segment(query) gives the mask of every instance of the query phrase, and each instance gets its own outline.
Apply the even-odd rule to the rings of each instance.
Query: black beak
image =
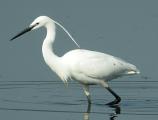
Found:
[[[11,41],[24,34],[32,30],[35,26],[35,25],[32,26],[27,28],[22,31],[12,38],[9,40]]]

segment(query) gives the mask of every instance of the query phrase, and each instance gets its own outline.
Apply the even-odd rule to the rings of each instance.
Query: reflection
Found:
[[[117,115],[121,113],[121,109],[119,105],[112,105],[108,107],[114,108],[114,113],[111,113],[110,116],[110,120],[116,120],[117,116]]]
[[[89,120],[89,114],[91,111],[91,104],[89,104],[88,103],[87,110],[84,114],[83,116],[83,120]]]
[[[107,107],[113,108],[114,112],[109,114],[110,116],[110,120],[116,120],[118,114],[121,114],[121,109],[119,105],[111,105]],[[86,113],[85,111],[83,115],[83,120],[90,120],[89,115],[91,111],[91,104],[88,104],[87,109]]]

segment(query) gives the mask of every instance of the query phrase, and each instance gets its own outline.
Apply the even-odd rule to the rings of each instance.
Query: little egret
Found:
[[[80,46],[77,43],[69,33],[62,25],[57,22],[46,16],[39,16],[31,23],[29,27],[25,29],[21,32],[11,39],[11,41],[29,31],[37,29],[41,27],[45,27],[47,31],[47,33],[42,46],[42,51],[44,59],[46,63],[61,79],[64,83],[67,83],[67,81],[72,79],[77,81],[82,85],[89,104],[91,104],[91,99],[89,89],[89,85],[100,85],[108,90],[115,98],[115,100],[111,102],[107,103],[107,105],[111,105],[118,104],[120,103],[121,99],[110,87],[108,84],[108,81],[122,76],[129,75],[139,74],[139,71],[136,66],[129,63],[121,59],[108,54],[103,53],[99,52],[82,49],[78,48],[79,49],[72,50],[67,53],[61,57],[58,57],[53,51],[53,44],[55,40],[56,30],[56,28],[55,24],[59,25],[69,36],[78,47]]]

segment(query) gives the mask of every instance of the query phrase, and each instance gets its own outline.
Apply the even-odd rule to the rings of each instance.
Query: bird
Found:
[[[42,47],[42,51],[44,60],[48,67],[57,74],[62,81],[66,84],[67,84],[69,80],[74,80],[76,81],[83,86],[83,90],[87,98],[88,104],[92,103],[90,91],[89,89],[91,85],[99,85],[104,88],[108,90],[114,97],[115,99],[112,101],[106,104],[107,105],[116,105],[120,104],[121,100],[121,97],[109,86],[108,82],[113,79],[120,77],[131,75],[135,75],[140,73],[139,69],[134,65],[120,58],[113,56],[109,54],[90,50],[82,49],[80,48],[79,44],[78,44],[67,30],[67,29],[63,27],[60,23],[54,20],[47,16],[39,16],[25,29],[10,39],[10,41],[12,41],[22,35],[30,31],[31,31],[44,27],[46,28],[46,36],[43,42]],[[57,56],[54,52],[53,44],[54,44],[56,33],[56,27],[57,25],[61,27],[68,35],[71,39],[77,46],[78,48],[71,50],[63,55],[64,56]]]

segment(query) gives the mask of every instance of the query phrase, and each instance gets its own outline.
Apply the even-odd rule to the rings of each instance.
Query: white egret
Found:
[[[11,39],[12,40],[20,36],[29,31],[37,29],[41,27],[45,27],[47,31],[46,37],[44,40],[42,47],[42,51],[44,59],[47,65],[60,77],[63,82],[67,83],[68,80],[72,79],[77,81],[81,84],[83,85],[84,92],[87,97],[88,102],[90,105],[91,101],[89,89],[89,85],[100,85],[108,90],[115,98],[115,100],[109,103],[108,104],[108,105],[119,104],[121,100],[121,98],[109,87],[108,82],[108,81],[122,76],[129,75],[139,74],[139,70],[136,67],[136,66],[124,61],[121,59],[108,54],[103,53],[99,52],[82,49],[78,48],[79,49],[72,50],[67,53],[61,57],[58,57],[53,51],[53,46],[52,46],[54,42],[56,33],[56,28],[55,24],[59,25],[70,37],[75,43],[79,48],[79,46],[77,43],[69,33],[62,25],[57,22],[46,16],[39,16],[31,23],[29,27],[25,29],[21,32]]]

